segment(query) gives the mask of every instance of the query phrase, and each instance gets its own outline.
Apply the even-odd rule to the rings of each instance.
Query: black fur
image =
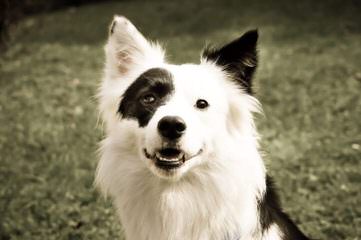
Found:
[[[140,127],[145,127],[159,106],[164,105],[167,99],[171,96],[174,91],[173,79],[172,74],[168,71],[164,69],[158,68],[153,68],[148,70],[139,76],[128,88],[125,92],[122,100],[119,106],[118,111],[124,119],[125,118],[136,119],[138,122]],[[148,94],[152,94],[156,100],[153,102],[155,103],[144,105],[141,100],[143,96]]]
[[[252,77],[256,69],[257,65],[257,46],[258,34],[257,30],[252,30],[247,32],[239,38],[224,46],[218,49],[212,48],[206,48],[202,54],[203,58],[213,61],[218,65],[222,66],[224,69],[233,75],[235,80],[245,89],[247,93],[252,94]]]
[[[262,199],[259,200],[258,206],[260,215],[261,227],[265,233],[272,224],[276,224],[282,233],[283,235],[283,240],[309,240],[309,238],[304,235],[295,224],[289,217],[281,208],[280,201],[275,189],[274,184],[271,178],[267,175],[266,182],[266,191]]]

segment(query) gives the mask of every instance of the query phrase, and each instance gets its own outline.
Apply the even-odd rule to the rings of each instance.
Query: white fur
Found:
[[[106,47],[106,62],[103,82],[99,93],[100,111],[106,126],[106,136],[101,145],[101,158],[97,170],[96,183],[105,195],[110,195],[117,209],[127,240],[224,240],[227,236],[232,240],[239,236],[244,240],[254,239],[271,240],[278,239],[276,230],[272,230],[263,238],[260,233],[259,218],[257,208],[257,198],[261,196],[265,189],[265,168],[258,150],[257,136],[252,114],[259,109],[258,102],[251,96],[240,93],[240,89],[231,82],[224,71],[212,63],[202,60],[200,65],[172,65],[165,62],[163,52],[159,46],[149,43],[128,20],[122,17],[114,17],[115,25]],[[152,67],[161,67],[170,71],[174,76],[175,92],[171,99],[163,106],[158,109],[146,127],[140,128],[135,120],[123,119],[117,115],[118,105],[125,90],[141,73]],[[186,162],[182,167],[169,173],[159,169],[142,153],[144,148],[151,152],[162,144],[156,128],[159,119],[167,115],[181,116],[187,124],[187,131],[181,142],[182,148],[188,156],[193,156],[202,148],[202,154]],[[199,98],[207,99],[211,106],[205,112],[194,108],[195,101]]]
[[[282,240],[282,237],[283,235],[279,228],[276,224],[272,224],[274,225],[271,225],[264,235],[262,239],[263,240]]]

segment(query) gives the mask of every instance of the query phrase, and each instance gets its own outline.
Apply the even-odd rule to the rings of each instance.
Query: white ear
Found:
[[[124,76],[137,69],[142,68],[146,69],[164,63],[164,52],[159,46],[148,41],[144,37],[129,20],[121,16],[115,16],[110,28],[108,43],[105,48],[106,54],[106,65],[112,76],[117,77]]]

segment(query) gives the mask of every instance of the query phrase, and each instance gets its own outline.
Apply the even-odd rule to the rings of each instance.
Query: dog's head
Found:
[[[105,76],[100,93],[100,108],[107,126],[108,137],[119,144],[119,148],[126,149],[127,155],[132,155],[150,169],[157,176],[168,179],[178,179],[193,169],[210,161],[218,161],[214,153],[219,153],[219,148],[227,149],[227,140],[229,136],[236,137],[254,137],[252,116],[251,112],[255,110],[257,104],[256,100],[252,97],[251,80],[257,65],[256,45],[258,36],[257,31],[249,31],[234,41],[220,48],[207,49],[203,52],[200,64],[190,64],[176,65],[168,64],[164,59],[164,52],[159,46],[148,41],[133,25],[130,21],[123,17],[115,17],[110,29],[109,38],[106,48],[106,57]]]

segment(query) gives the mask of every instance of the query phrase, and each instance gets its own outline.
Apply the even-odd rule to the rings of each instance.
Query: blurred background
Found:
[[[256,95],[262,102],[265,114],[256,118],[262,137],[262,148],[270,173],[276,179],[285,208],[305,232],[317,239],[361,239],[361,28],[361,2],[357,0],[300,1],[234,0],[187,0],[169,1],[163,0],[145,1],[125,0],[121,1],[53,0],[0,0],[0,31],[1,35],[0,82],[0,239],[115,239],[122,234],[110,202],[102,199],[93,186],[98,143],[103,137],[102,127],[98,120],[96,93],[101,78],[104,59],[103,48],[107,35],[108,26],[114,14],[126,15],[148,38],[161,42],[168,49],[168,59],[175,63],[198,62],[201,49],[208,43],[220,44],[233,39],[249,29],[259,28],[260,65],[255,78]]]

